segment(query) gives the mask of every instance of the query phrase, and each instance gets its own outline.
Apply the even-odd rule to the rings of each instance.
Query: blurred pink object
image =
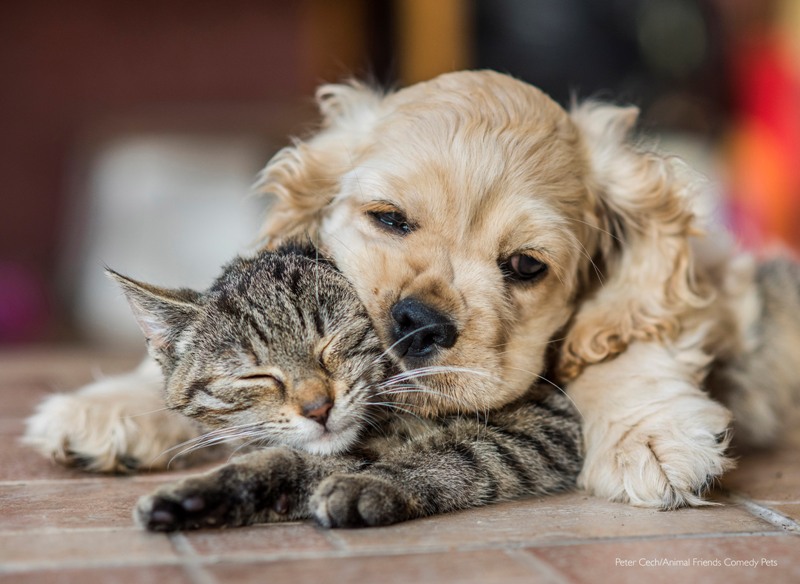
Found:
[[[17,264],[3,261],[0,265],[0,344],[6,344],[30,341],[41,338],[47,322],[47,301],[43,291],[44,283],[32,272]]]

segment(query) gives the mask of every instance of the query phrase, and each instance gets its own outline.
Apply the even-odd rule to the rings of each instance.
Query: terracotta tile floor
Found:
[[[779,450],[742,459],[715,496],[719,506],[662,513],[609,503],[578,492],[542,499],[514,502],[379,529],[326,531],[305,523],[266,525],[226,531],[205,531],[166,536],[141,532],[133,526],[129,513],[135,500],[158,484],[173,479],[177,473],[151,474],[126,478],[93,476],[57,467],[17,444],[25,418],[44,394],[71,389],[90,379],[93,373],[121,371],[135,364],[136,358],[102,356],[79,351],[0,352],[0,582],[150,583],[158,582],[206,584],[236,582],[477,582],[484,583],[545,582],[725,582],[800,582],[800,424]]]

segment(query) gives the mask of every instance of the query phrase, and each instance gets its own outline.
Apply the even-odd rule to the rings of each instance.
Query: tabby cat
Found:
[[[259,447],[213,471],[165,486],[139,501],[134,513],[137,523],[155,531],[238,526],[259,522],[312,518],[327,528],[382,525],[528,495],[540,495],[573,487],[581,465],[581,433],[578,418],[564,395],[535,386],[523,400],[494,411],[426,420],[415,415],[410,401],[397,399],[409,392],[425,393],[424,376],[442,373],[436,367],[398,374],[382,346],[362,305],[344,277],[312,249],[293,246],[231,262],[207,292],[161,289],[109,272],[119,282],[147,339],[148,349],[164,371],[167,406],[216,429],[197,440],[196,445],[234,438]]]

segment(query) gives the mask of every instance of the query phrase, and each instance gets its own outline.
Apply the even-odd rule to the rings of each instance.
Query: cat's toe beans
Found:
[[[151,511],[147,519],[146,528],[152,531],[172,531],[178,529],[179,525],[176,510],[172,504],[165,504],[161,501],[158,506],[154,507]]]
[[[312,516],[321,526],[331,528],[352,526],[357,518],[351,516],[354,510],[353,497],[349,495],[342,481],[332,477],[322,482],[310,499],[310,508]]]
[[[229,524],[228,507],[224,498],[220,497],[216,504],[207,496],[190,489],[186,490],[180,488],[172,490],[166,490],[142,498],[137,505],[134,514],[135,521],[142,527],[151,531],[171,531],[223,526]]]
[[[146,529],[152,531],[174,531],[179,529],[180,525],[179,521],[180,513],[175,502],[157,497],[147,496],[140,499],[134,511],[134,518],[137,524]]]
[[[194,513],[202,511],[206,508],[206,499],[199,495],[189,495],[181,501],[181,505],[186,512]]]
[[[389,525],[409,518],[408,506],[399,492],[387,482],[374,477],[356,476],[334,476],[323,481],[311,499],[311,511],[315,520],[324,527],[341,528]]]
[[[404,500],[391,490],[374,488],[363,491],[358,502],[358,513],[366,525],[371,526],[389,525],[409,518],[409,513]]]

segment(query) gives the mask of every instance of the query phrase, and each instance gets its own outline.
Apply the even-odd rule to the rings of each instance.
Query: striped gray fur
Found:
[[[581,431],[578,417],[565,396],[546,386],[534,386],[522,400],[497,410],[429,419],[418,416],[406,392],[401,406],[392,394],[409,389],[425,399],[424,377],[397,373],[348,281],[327,261],[317,258],[313,249],[292,247],[231,262],[210,289],[202,294],[160,289],[111,273],[120,283],[147,338],[149,350],[162,367],[166,380],[166,399],[168,406],[204,423],[211,431],[188,448],[234,439],[259,447],[211,472],[165,486],[140,500],[135,510],[136,521],[150,530],[165,531],[311,518],[327,528],[381,525],[531,495],[544,495],[573,487],[581,465]]]
[[[773,444],[791,418],[790,414],[800,406],[800,376],[797,371],[800,346],[800,264],[781,257],[759,264],[755,280],[761,311],[751,330],[747,331],[747,346],[727,358],[718,359],[711,371],[707,383],[712,395],[731,409],[735,417],[734,445],[742,449],[765,447]]]

